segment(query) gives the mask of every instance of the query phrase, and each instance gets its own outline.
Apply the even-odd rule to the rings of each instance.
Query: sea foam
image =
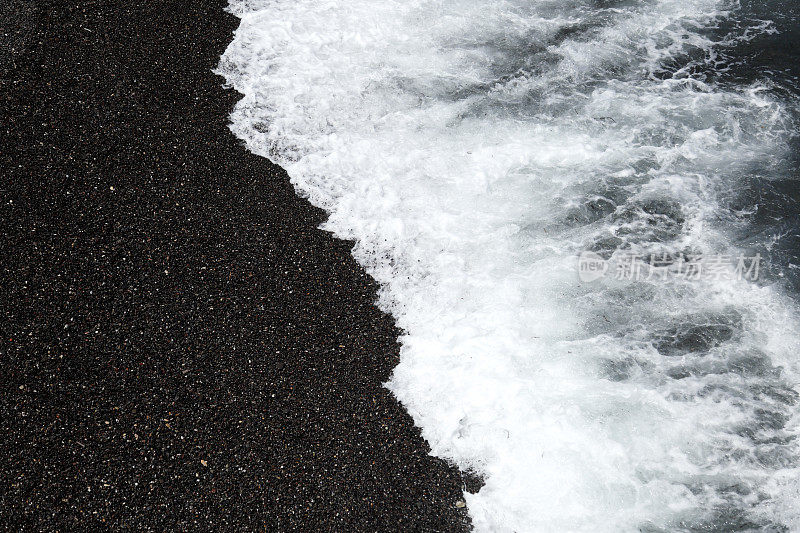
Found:
[[[715,29],[737,13],[737,5],[719,0],[548,1],[232,0],[241,24],[218,69],[243,96],[232,115],[232,130],[254,151],[285,167],[299,193],[331,214],[323,228],[355,243],[353,255],[381,285],[380,304],[403,328],[401,360],[387,385],[413,416],[434,454],[485,477],[482,490],[465,498],[478,531],[702,531],[800,528],[797,473],[798,321],[792,302],[773,285],[740,279],[617,280],[611,273],[591,283],[578,279],[578,255],[588,251],[610,260],[625,254],[741,254],[727,230],[746,221],[746,214],[727,209],[725,199],[787,154],[787,140],[795,129],[786,106],[762,84],[734,87],[717,84],[702,72],[724,69],[724,44],[771,29],[768,21],[724,35]]]

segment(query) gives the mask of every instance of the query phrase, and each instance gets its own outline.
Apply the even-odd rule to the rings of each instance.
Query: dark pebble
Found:
[[[227,116],[240,95],[222,88],[223,80],[211,73],[238,23],[220,0],[68,1],[7,0],[0,5],[0,111],[0,223],[2,227],[0,295],[0,525],[10,530],[53,531],[131,530],[340,531],[462,531],[469,528],[466,510],[455,507],[465,485],[458,470],[433,457],[408,415],[382,385],[398,361],[397,328],[374,304],[377,286],[351,259],[349,244],[316,229],[325,214],[296,197],[283,170],[247,152],[227,128]]]

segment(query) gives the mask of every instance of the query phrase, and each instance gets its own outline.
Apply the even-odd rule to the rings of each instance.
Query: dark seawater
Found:
[[[750,168],[740,192],[730,198],[729,209],[736,211],[753,213],[743,218],[745,223],[735,234],[735,242],[752,254],[759,253],[764,257],[765,281],[784,283],[787,289],[797,297],[800,292],[800,139],[796,131],[794,136],[786,139],[787,146],[783,157],[771,160],[767,168]],[[720,48],[720,56],[724,64],[717,74],[718,83],[734,86],[745,86],[760,82],[777,98],[793,102],[784,109],[797,115],[800,92],[800,2],[789,0],[741,0],[741,9],[732,21],[743,26],[755,26],[761,21],[769,21],[769,31],[759,34],[749,41],[739,41],[733,46]],[[730,30],[730,25],[725,24],[719,30]]]
[[[708,32],[720,44],[711,58],[699,50],[696,57],[686,57],[686,61],[664,66],[663,77],[686,75],[735,91],[758,85],[786,104],[784,111],[794,114],[788,120],[798,124],[800,104],[800,2],[788,0],[743,0],[733,16]],[[728,216],[721,216],[723,226],[730,224],[732,241],[749,255],[759,254],[763,259],[760,282],[782,286],[796,299],[800,299],[800,136],[796,130],[793,135],[775,141],[786,144],[776,157],[741,170],[736,186],[721,205],[729,210]],[[704,521],[679,524],[678,530],[693,533],[755,532],[788,533],[790,527],[768,519],[756,519],[746,509],[735,505],[721,508]],[[697,319],[672,332],[668,338],[671,343],[689,346],[680,353],[702,352],[711,343],[720,343],[729,339],[730,325],[724,321],[713,321],[707,326],[695,326]],[[758,411],[751,427],[743,431],[758,441],[754,434],[761,430],[781,432],[785,428],[798,399],[796,392],[776,379],[770,392],[785,407],[785,411]],[[745,374],[772,374],[777,379],[781,370],[773,368],[766,356],[740,360],[731,359],[728,363]],[[789,465],[797,464],[791,448],[794,437],[772,437],[777,448],[761,459],[765,462],[775,461]],[[727,35],[741,33],[742,28],[761,28],[750,40],[737,39],[730,45],[725,44]],[[679,379],[697,374],[698,368],[677,370],[672,376]],[[779,451],[781,444],[788,444],[785,456]],[[731,486],[730,490],[735,493],[739,487]]]
[[[735,91],[757,85],[788,104],[785,109],[797,124],[800,106],[795,103],[800,97],[800,3],[789,0],[742,0],[732,15],[706,31],[707,36],[719,43],[711,56],[706,50],[697,49],[666,63],[655,75],[660,79],[692,77]],[[787,144],[780,156],[742,170],[734,192],[727,195],[726,207],[730,210],[731,218],[726,223],[734,219],[732,240],[750,255],[760,254],[763,259],[762,282],[781,284],[796,297],[800,294],[800,136],[797,131],[794,136],[775,141]],[[728,39],[744,33],[752,35],[750,39]]]
[[[708,31],[719,44],[713,57],[693,58],[679,65],[691,76],[734,91],[759,86],[787,105],[782,109],[791,114],[789,121],[798,124],[800,104],[800,2],[788,0],[742,0],[734,15]],[[796,129],[794,134],[776,141],[776,157],[739,170],[736,187],[722,198],[721,207],[728,208],[727,216],[721,215],[721,227],[727,227],[733,242],[749,255],[759,254],[763,259],[760,283],[782,286],[793,298],[800,299],[800,134]],[[766,356],[728,361],[746,375],[770,373],[776,378],[767,394],[779,399],[785,410],[757,411],[751,427],[743,431],[755,439],[756,432],[766,429],[776,447],[761,459],[766,463],[794,465],[797,460],[792,449],[794,436],[779,437],[797,404],[798,394],[779,379],[780,369],[773,368]],[[710,532],[743,532],[788,533],[791,527],[768,519],[757,519],[744,508],[732,506],[719,508],[711,518],[704,521],[680,524],[679,530],[693,533]],[[705,342],[727,332],[728,324],[713,324],[695,329],[692,346],[687,352],[702,351]],[[725,44],[726,36],[743,32],[741,28],[761,28],[748,40],[737,39],[730,45]],[[680,72],[674,65],[666,65],[662,74],[665,78]],[[691,369],[673,377],[687,377],[698,370]],[[669,339],[681,341],[681,334],[676,334]],[[687,324],[684,331],[692,332],[692,326]],[[784,455],[780,450],[782,444],[787,444]]]
[[[762,80],[772,83],[776,92],[787,97],[797,97],[800,93],[800,3],[790,0],[741,0],[741,8],[733,20],[744,26],[755,26],[759,21],[770,22],[771,32],[763,33],[752,39],[721,50],[726,63],[726,68],[722,70],[720,78],[723,82],[746,84]],[[723,25],[720,29],[727,29],[727,25]]]

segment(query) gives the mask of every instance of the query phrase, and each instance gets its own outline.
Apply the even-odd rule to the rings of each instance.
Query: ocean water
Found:
[[[353,256],[381,283],[380,304],[403,328],[401,360],[387,386],[407,408],[436,455],[484,477],[484,487],[465,498],[477,532],[623,532],[800,531],[800,450],[798,444],[800,215],[798,181],[798,9],[794,1],[666,0],[232,0],[231,9],[242,22],[218,69],[243,96],[232,115],[232,130],[253,150],[286,168],[298,192],[331,214],[323,228],[354,242]],[[581,270],[587,259],[602,269],[594,277]],[[704,267],[703,275],[687,275],[692,264]]]

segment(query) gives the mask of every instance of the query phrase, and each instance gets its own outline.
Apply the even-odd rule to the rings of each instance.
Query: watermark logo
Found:
[[[604,259],[597,253],[589,251],[585,251],[579,256],[578,271],[580,280],[584,282],[592,282],[604,277],[609,268],[609,262]]]
[[[759,253],[753,256],[734,256],[722,254],[712,255],[698,255],[688,256],[681,253],[675,254],[666,253],[646,255],[631,253],[616,254],[608,261],[595,252],[585,251],[578,258],[578,274],[581,281],[587,283],[599,280],[608,274],[616,280],[623,281],[714,280],[740,280],[757,281],[760,275],[762,258]]]

